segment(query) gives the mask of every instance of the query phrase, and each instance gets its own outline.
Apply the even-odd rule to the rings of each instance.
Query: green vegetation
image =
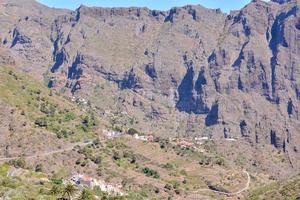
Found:
[[[216,184],[214,184],[210,183],[212,182],[207,182],[207,186],[212,190],[222,192],[230,192],[221,186]]]
[[[146,168],[142,168],[144,169],[142,170],[145,175],[151,177],[155,178],[159,178],[160,176],[158,172],[154,170],[147,167],[144,167]]]
[[[67,184],[64,188],[63,191],[63,195],[61,196],[66,197],[68,197],[69,200],[71,200],[73,196],[74,196],[78,189],[77,189],[75,185],[71,184]]]
[[[225,164],[225,159],[222,157],[217,155],[213,156],[206,155],[204,154],[200,154],[199,159],[199,164],[203,166],[206,166],[215,164],[220,166],[224,166]]]
[[[17,159],[9,161],[9,164],[17,168],[25,168],[26,164],[25,160],[22,158],[18,159]]]
[[[163,169],[164,168],[171,170],[175,170],[177,168],[176,164],[170,163],[165,163],[167,164],[163,165]]]
[[[86,115],[74,104],[50,90],[45,86],[29,76],[18,73],[9,68],[1,67],[0,72],[0,94],[1,92],[0,100],[1,100],[15,108],[30,121],[34,123],[38,129],[44,128],[45,129],[56,134],[58,138],[69,138],[73,140],[79,140],[83,138],[89,138],[94,137],[93,129],[99,127],[99,121],[94,115],[92,111],[88,111]]]
[[[81,193],[78,199],[79,200],[89,200],[93,199],[93,195],[92,191],[88,190],[89,189],[84,189]]]
[[[127,132],[127,134],[132,135],[140,133],[135,129],[133,128],[129,128]]]
[[[65,121],[71,121],[76,119],[76,116],[74,112],[68,112],[67,110],[67,114],[66,112],[64,117]]]
[[[76,195],[76,200],[93,200],[95,195],[99,196],[101,200],[102,199],[112,200],[114,199],[119,200],[123,200],[128,199],[125,197],[113,196],[101,191],[99,188],[91,189],[85,188],[80,192],[78,187],[72,184],[64,184],[62,178],[58,178],[60,173],[55,174],[49,181],[46,174],[41,172],[37,173],[26,169],[22,169],[20,173],[14,175],[16,176],[6,176],[10,169],[10,166],[7,164],[0,165],[0,166],[0,193],[1,197],[5,196],[9,199],[23,200],[29,199],[52,200],[61,199],[63,198],[68,200],[73,199]]]
[[[278,199],[291,200],[298,199],[300,196],[299,194],[300,190],[300,180],[299,178],[295,178],[287,181],[280,181],[267,184],[268,185],[261,186],[252,190],[246,199],[248,200],[269,199]]]

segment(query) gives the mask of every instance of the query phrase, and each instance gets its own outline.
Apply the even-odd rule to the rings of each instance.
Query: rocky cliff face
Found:
[[[83,6],[74,11],[51,9],[29,0],[22,4],[14,0],[5,0],[0,6],[0,35],[1,41],[0,50],[6,53],[0,55],[1,63],[17,66],[47,81],[48,86],[58,90],[65,88],[70,95],[84,96],[91,99],[99,110],[109,110],[118,113],[123,113],[139,121],[134,125],[143,130],[164,134],[197,135],[207,135],[214,138],[239,138],[255,145],[269,144],[278,149],[289,149],[296,158],[298,154],[292,150],[300,144],[298,139],[300,127],[299,119],[300,99],[300,4],[299,0],[273,0],[269,2],[254,0],[242,9],[226,15],[219,10],[207,9],[200,6],[186,6],[164,11],[150,10],[146,8],[91,8]],[[128,125],[127,121],[119,120],[122,125]]]

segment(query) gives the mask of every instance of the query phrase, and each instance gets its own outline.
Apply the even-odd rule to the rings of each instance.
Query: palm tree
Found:
[[[91,191],[86,189],[84,189],[81,193],[81,194],[78,199],[79,200],[92,200],[93,199],[93,195]]]
[[[63,196],[64,198],[66,194],[68,198],[70,200],[71,200],[71,197],[75,195],[76,191],[78,190],[75,185],[71,184],[67,184],[64,189],[63,192]]]

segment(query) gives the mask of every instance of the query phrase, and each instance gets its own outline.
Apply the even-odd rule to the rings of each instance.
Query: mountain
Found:
[[[190,5],[172,8],[168,11],[151,10],[147,8],[106,8],[81,6],[74,11],[50,8],[31,0],[4,0],[0,5],[0,65],[10,66],[33,77],[63,96],[88,99],[97,117],[107,120],[113,126],[126,130],[130,128],[161,137],[207,137],[213,140],[218,151],[226,158],[233,161],[242,160],[241,166],[259,173],[265,173],[276,178],[285,178],[299,173],[300,95],[300,23],[299,0],[274,0],[267,2],[259,0],[254,0],[243,8],[226,14],[218,9],[208,9],[198,5]]]

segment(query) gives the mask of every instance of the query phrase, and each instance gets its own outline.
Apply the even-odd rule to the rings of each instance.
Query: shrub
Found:
[[[76,117],[74,113],[72,112],[67,112],[64,117],[64,120],[67,121],[71,121],[75,119]]]
[[[35,168],[35,172],[42,172],[42,167],[43,169],[42,164],[37,164]]]
[[[61,189],[60,186],[56,185],[53,185],[50,191],[49,192],[50,195],[57,195],[61,193]]]
[[[42,103],[40,106],[40,111],[45,114],[49,114],[50,112],[46,104],[47,103]]]
[[[130,128],[129,130],[128,128],[127,134],[132,135],[140,133],[136,130],[137,129],[132,128]]]
[[[100,145],[100,141],[97,137],[97,139],[93,140],[93,144],[96,146]]]
[[[171,184],[167,184],[163,187],[168,190],[172,190],[172,185]]]
[[[178,182],[174,182],[173,185],[174,190],[175,189],[179,189],[180,183]]]
[[[170,169],[171,170],[176,168],[176,165],[171,163],[166,163],[168,164],[163,165],[163,168]]]
[[[132,164],[136,162],[136,156],[132,153],[134,152],[126,151],[123,153],[123,157],[126,158],[127,158],[128,161]]]
[[[35,124],[40,127],[47,127],[47,119],[44,117],[40,117],[42,118],[39,118],[35,120]]]
[[[79,159],[77,159],[75,163],[77,165],[81,164],[81,160]]]
[[[144,169],[142,170],[145,175],[149,177],[158,178],[160,177],[159,173],[156,171],[147,167],[144,167],[146,168],[142,168]]]
[[[113,155],[113,159],[116,160],[120,160],[121,158],[121,156],[119,152],[115,151]]]
[[[7,177],[6,177],[2,179],[1,178],[0,185],[3,187],[15,189],[18,187],[16,181]]]
[[[9,161],[9,164],[17,168],[25,168],[26,163],[24,159],[22,158],[18,159]]]
[[[211,164],[211,158],[207,156],[203,155],[200,159],[199,164],[202,165],[207,165]]]
[[[114,131],[119,132],[123,132],[122,128],[118,127],[119,126],[115,126],[111,129]]]
[[[100,164],[102,159],[101,156],[97,156],[93,158],[92,157],[92,161],[96,164]]]
[[[220,166],[224,166],[225,165],[225,161],[224,158],[220,157],[216,157],[215,160],[215,164],[219,165]]]
[[[86,161],[85,159],[81,164],[80,166],[83,167],[85,167],[88,163],[87,159]]]
[[[61,185],[63,182],[64,181],[60,178],[53,178],[52,177],[51,182],[57,185]]]
[[[97,126],[98,123],[96,119],[93,114],[94,113],[90,113],[90,114],[83,117],[81,122],[82,124],[77,127],[81,128],[81,129],[86,132],[90,131],[93,127]]]

